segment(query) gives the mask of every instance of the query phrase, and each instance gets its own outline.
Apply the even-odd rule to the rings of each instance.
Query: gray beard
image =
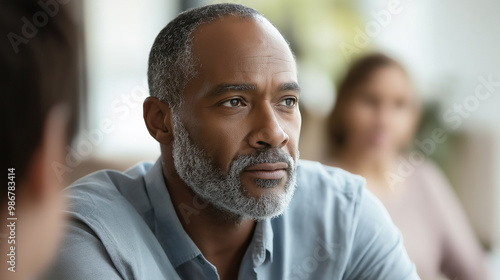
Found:
[[[197,196],[222,213],[227,219],[239,221],[246,218],[257,220],[279,216],[284,212],[293,197],[296,181],[296,161],[281,149],[277,148],[264,150],[254,155],[241,155],[232,161],[228,173],[224,174],[220,168],[216,168],[203,149],[192,142],[187,131],[177,114],[172,114],[174,139],[173,144],[173,153],[174,165],[179,176],[191,189]],[[241,183],[240,175],[245,168],[253,165],[265,163],[274,163],[276,162],[284,162],[288,164],[287,175],[284,191],[280,193],[274,192],[267,192],[256,198],[252,197]],[[269,188],[276,187],[283,179],[268,180],[264,179],[256,179],[256,185],[263,188]],[[297,160],[300,154],[296,150]]]

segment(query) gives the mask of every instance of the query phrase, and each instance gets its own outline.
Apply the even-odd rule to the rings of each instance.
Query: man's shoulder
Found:
[[[365,186],[366,182],[364,178],[358,175],[353,174],[339,168],[324,165],[318,162],[303,160],[298,163],[297,172],[297,187],[292,201],[288,210],[291,216],[300,217],[304,220],[314,219],[321,223],[317,225],[319,229],[323,228],[326,232],[333,231],[343,231],[343,234],[352,235],[357,227],[376,227],[375,223],[392,223],[384,207],[381,203]]]
[[[302,160],[298,163],[297,172],[297,188],[289,207],[282,217],[275,222],[275,226],[285,226],[294,230],[288,237],[294,239],[289,244],[300,244],[305,248],[318,248],[318,244],[330,249],[340,267],[333,268],[342,271],[345,279],[418,279],[402,245],[400,234],[392,222],[387,212],[381,203],[370,191],[365,188],[365,179],[338,168],[326,166],[318,162]],[[299,258],[306,259],[310,257],[310,253],[301,256],[297,252]],[[398,269],[387,269],[390,267]]]
[[[364,177],[353,174],[343,169],[324,165],[318,162],[306,160],[300,160],[297,169],[297,186],[294,198],[296,198],[295,205],[302,209],[305,207],[318,208],[323,212],[330,211],[327,215],[331,215],[331,212],[342,212],[342,215],[350,215],[354,222],[358,221],[361,215],[371,217],[373,213],[379,214],[382,213],[382,217],[376,219],[388,217],[385,208],[379,200],[365,187],[366,181]]]
[[[70,199],[70,209],[85,207],[105,207],[109,211],[114,207],[120,207],[126,204],[130,204],[136,208],[140,206],[138,202],[147,200],[147,192],[145,188],[145,176],[153,164],[149,162],[142,162],[123,172],[112,170],[103,170],[97,171],[79,179],[65,189],[65,193]]]
[[[65,190],[69,201],[68,213],[70,218],[68,225],[76,231],[67,235],[68,240],[76,240],[84,246],[90,246],[94,253],[95,262],[105,261],[96,253],[103,250],[113,266],[111,270],[115,270],[125,279],[160,279],[159,275],[175,275],[171,266],[161,246],[156,239],[154,231],[154,212],[149,200],[146,188],[146,175],[152,167],[152,163],[140,163],[124,172],[109,170],[101,170],[88,175],[76,181]],[[78,255],[69,252],[69,257],[78,259]],[[160,267],[155,264],[160,262],[164,265]],[[72,244],[66,244],[66,248],[71,248]]]
[[[94,172],[83,177],[77,180],[66,189],[72,192],[79,192],[98,193],[103,194],[107,192],[112,192],[116,191],[121,192],[125,191],[131,185],[139,183],[143,184],[145,174],[149,171],[153,164],[149,162],[142,162],[137,164],[125,171],[121,172],[116,170],[106,169]]]
[[[292,200],[284,216],[285,219],[308,221],[316,221],[315,230],[327,235],[336,232],[348,238],[352,233],[353,227],[359,219],[360,209],[366,203],[365,199],[366,197],[365,180],[362,176],[355,175],[341,169],[324,165],[318,162],[303,160],[299,160],[297,167],[297,186]]]
[[[71,218],[78,220],[86,224],[99,235],[108,233],[115,234],[120,231],[124,226],[128,228],[151,226],[152,210],[147,193],[145,181],[145,176],[152,165],[151,163],[140,163],[126,171],[122,172],[111,170],[101,170],[88,175],[78,180],[65,189],[65,193],[69,200],[68,212]]]

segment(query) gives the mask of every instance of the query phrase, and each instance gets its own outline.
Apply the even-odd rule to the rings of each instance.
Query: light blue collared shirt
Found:
[[[364,179],[337,168],[328,167],[316,162],[300,160],[297,169],[297,187],[293,199],[284,214],[276,218],[259,221],[239,269],[239,279],[286,280],[305,279],[379,279],[388,280],[419,279],[402,243],[401,235],[380,203],[364,186]],[[67,234],[55,263],[46,279],[108,279],[219,279],[216,268],[206,259],[184,230],[179,219],[190,216],[177,217],[163,175],[161,161],[154,163],[140,163],[124,173],[106,170],[97,172],[80,179],[67,189],[67,195],[71,201],[69,213],[71,218]]]

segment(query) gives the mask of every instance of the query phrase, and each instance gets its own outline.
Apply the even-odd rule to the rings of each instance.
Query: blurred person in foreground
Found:
[[[2,185],[0,191],[0,216],[1,220],[0,235],[0,279],[33,279],[40,275],[54,255],[64,227],[64,215],[61,210],[65,208],[66,200],[62,195],[63,183],[57,177],[52,167],[53,162],[63,162],[70,132],[67,125],[74,122],[73,114],[77,91],[76,50],[73,23],[68,14],[63,7],[41,27],[36,27],[32,20],[35,13],[45,12],[36,1],[0,1],[0,33],[1,37],[0,68],[0,119],[2,136],[0,148],[2,157],[1,162]]]
[[[287,43],[278,30],[256,10],[237,4],[219,4],[189,10],[177,16],[157,36],[150,54],[148,76],[151,96],[144,101],[144,119],[149,132],[160,144],[161,155],[155,163],[140,163],[123,173],[115,171],[99,171],[77,181],[68,190],[72,199],[70,232],[50,279],[316,279],[419,279],[402,245],[400,234],[378,200],[364,189],[364,179],[336,168],[327,167],[316,162],[300,161],[297,148],[301,121],[298,104],[300,94],[294,57]]]
[[[397,172],[401,164],[415,162],[413,159],[401,160],[407,157],[403,151],[413,139],[420,115],[420,105],[406,72],[398,62],[382,54],[371,54],[360,59],[352,65],[339,85],[337,101],[328,123],[331,153],[324,163],[345,169],[353,173],[362,175],[367,181],[367,188],[379,198],[386,207],[394,222],[401,230],[409,256],[415,262],[419,276],[423,279],[439,279],[443,274],[450,279],[472,280],[486,279],[483,253],[449,184],[439,169],[427,160],[414,166],[414,169],[408,177]],[[445,135],[433,135],[439,138]]]

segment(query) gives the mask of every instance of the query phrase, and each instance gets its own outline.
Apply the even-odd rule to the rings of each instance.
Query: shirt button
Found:
[[[205,261],[202,256],[198,256],[197,258],[200,263],[200,264],[204,265],[205,263]]]

